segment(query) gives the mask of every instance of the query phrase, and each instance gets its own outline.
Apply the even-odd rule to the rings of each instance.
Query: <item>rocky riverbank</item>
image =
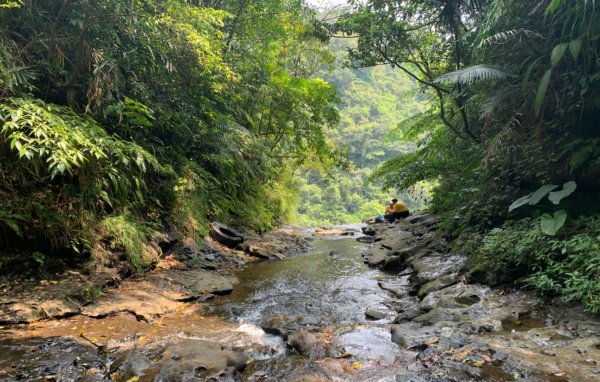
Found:
[[[400,367],[402,378],[420,377],[413,380],[465,381],[470,380],[585,381],[600,380],[600,320],[577,306],[555,305],[540,306],[540,301],[531,293],[510,289],[492,289],[488,286],[469,283],[466,266],[467,258],[459,253],[451,252],[442,234],[436,234],[438,219],[431,215],[417,215],[392,225],[374,225],[364,228],[365,233],[372,235],[374,242],[364,256],[366,264],[399,274],[379,284],[395,295],[388,303],[398,313],[390,327],[391,340],[411,355],[412,361]]]

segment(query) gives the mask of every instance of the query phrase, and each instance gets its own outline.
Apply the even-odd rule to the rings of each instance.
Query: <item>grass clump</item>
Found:
[[[127,214],[110,216],[103,219],[98,225],[98,232],[102,242],[106,244],[109,249],[120,251],[125,255],[128,263],[132,271],[137,272],[143,272],[149,270],[154,259],[148,248],[145,244],[150,238],[153,230],[148,226],[135,221]]]

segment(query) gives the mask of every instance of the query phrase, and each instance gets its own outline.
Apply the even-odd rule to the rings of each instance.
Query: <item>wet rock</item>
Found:
[[[118,290],[111,290],[105,293],[104,297],[81,309],[81,314],[92,317],[102,317],[121,312],[128,312],[133,314],[140,320],[151,322],[157,317],[173,311],[178,307],[180,301],[205,300],[219,294],[230,293],[236,280],[234,278],[221,276],[213,272],[198,270],[176,270],[171,269],[150,274],[144,280],[128,280],[122,283]]]
[[[393,293],[398,297],[404,297],[408,295],[409,291],[408,287],[410,283],[409,278],[411,277],[407,275],[406,276],[402,276],[392,280],[379,281],[378,283],[379,287],[385,290],[391,291]]]
[[[318,339],[317,336],[311,333],[301,330],[302,331],[292,334],[288,337],[287,344],[294,349],[300,354],[310,358],[315,359],[324,358],[327,354],[328,350],[326,344]]]
[[[286,340],[288,336],[302,329],[314,329],[320,327],[322,324],[321,319],[317,317],[308,315],[304,316],[296,315],[294,316],[278,316],[272,317],[262,324],[261,327],[265,333],[279,336]]]
[[[419,289],[417,294],[420,298],[424,298],[426,296],[431,293],[439,290],[456,283],[459,281],[459,275],[456,273],[450,273],[452,274],[445,275],[432,281],[426,283],[422,285]]]
[[[123,294],[116,291],[112,291],[106,294],[101,300],[82,308],[81,314],[91,317],[98,318],[121,312],[128,312],[134,315],[140,320],[151,322],[159,316],[174,311],[180,304],[177,302],[160,295],[141,290],[129,290]]]
[[[146,277],[146,281],[152,285],[146,289],[178,301],[188,301],[202,298],[210,294],[215,294],[220,295],[230,293],[237,282],[235,278],[222,276],[216,273],[200,270],[171,270],[151,274]]]
[[[333,235],[348,236],[352,236],[354,235],[354,231],[350,230],[342,229],[322,228],[324,229],[316,229],[315,231],[315,235]]]
[[[360,236],[356,238],[356,241],[369,244],[373,243],[375,240],[376,239],[372,236]]]
[[[331,379],[323,375],[319,374],[310,374],[306,375],[302,375],[295,378],[290,381],[291,382],[329,382],[332,380]]]
[[[241,382],[242,378],[239,372],[244,369],[245,361],[242,366],[238,360],[240,356],[234,352],[224,350],[220,344],[208,341],[200,340],[188,340],[181,343],[169,345],[161,352],[160,359],[153,367],[158,369],[154,377],[156,381],[174,382],[179,381],[214,381]]]
[[[556,353],[548,349],[542,349],[541,354],[553,357],[557,356],[556,355]]]
[[[456,322],[460,320],[461,312],[453,309],[441,308],[435,308],[424,314],[417,317],[413,318],[412,322],[418,322],[427,325],[432,325],[441,322],[447,321],[452,322]]]
[[[417,307],[411,307],[403,311],[394,319],[394,323],[398,324],[408,322],[423,314],[422,310],[421,312]]]
[[[503,332],[502,322],[493,318],[487,318],[479,320],[474,320],[470,322],[466,323],[470,328],[473,333],[482,334],[486,333],[499,332]]]
[[[428,311],[436,307],[455,308],[467,307],[476,303],[484,299],[487,295],[491,294],[491,289],[486,286],[459,283],[428,294],[422,301],[419,306],[421,310]]]
[[[125,359],[122,364],[117,366],[113,363],[110,367],[114,370],[118,370],[118,375],[124,380],[128,380],[135,379],[136,376],[139,377],[144,375],[145,371],[154,366],[153,365],[152,361],[143,355],[139,351],[135,351],[131,352],[127,351],[125,355]]]
[[[370,248],[365,252],[364,256],[364,260],[368,265],[372,267],[376,267],[384,263],[386,258],[391,252],[387,249],[379,245],[377,245]]]
[[[361,228],[363,234],[370,236],[374,236],[377,232],[377,231],[374,226],[370,225],[366,226]]]
[[[408,263],[416,272],[416,276],[421,283],[425,283],[436,280],[442,276],[455,273],[459,273],[465,266],[467,258],[461,255],[446,255],[435,253]]]
[[[390,329],[391,337],[391,341],[404,348],[407,344],[407,341],[405,337],[405,328],[401,325],[391,325]]]
[[[369,309],[365,311],[365,316],[367,319],[376,320],[380,320],[385,318],[387,314],[386,313],[386,312],[373,309]]]
[[[378,241],[379,244],[395,251],[400,251],[406,248],[415,248],[411,246],[415,239],[415,237],[409,232],[401,230],[395,227],[392,227],[386,231],[385,234],[381,234],[382,241]]]
[[[71,316],[79,313],[80,308],[71,301],[66,299],[50,299],[42,301],[28,300],[23,302],[17,301],[0,302],[0,324],[10,324],[29,323],[45,319],[53,319]]]

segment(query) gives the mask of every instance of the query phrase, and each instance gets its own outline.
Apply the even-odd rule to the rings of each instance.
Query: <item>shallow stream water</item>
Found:
[[[384,304],[389,294],[378,286],[378,280],[387,277],[378,270],[370,269],[363,263],[361,252],[367,247],[352,237],[331,237],[316,238],[309,253],[279,260],[248,263],[237,275],[239,282],[231,295],[223,296],[204,304],[189,303],[155,323],[140,322],[127,313],[100,319],[77,316],[66,319],[5,328],[0,333],[0,381],[28,380],[34,381],[102,380],[115,377],[124,357],[131,363],[133,353],[137,352],[150,359],[163,345],[183,340],[207,340],[217,342],[230,349],[243,351],[248,357],[248,366],[243,375],[244,380],[284,381],[327,370],[339,380],[385,380],[386,375],[392,376],[393,365],[401,354],[398,346],[390,341],[389,330],[383,327],[390,323],[395,314]],[[261,325],[269,317],[304,317],[335,343],[330,344],[344,351],[345,355],[328,359],[327,364],[299,355],[289,348],[281,337],[263,332]],[[366,309],[374,309],[384,314],[385,318],[373,322],[364,317]],[[155,370],[149,368],[142,380],[153,380]]]
[[[218,297],[206,303],[182,303],[177,310],[151,323],[139,321],[129,312],[97,319],[82,316],[0,328],[0,382],[17,381],[102,381],[111,380],[132,382],[221,381],[287,381],[291,382],[352,381],[501,381],[522,380],[559,382],[596,380],[594,376],[600,374],[600,347],[585,329],[585,318],[579,320],[579,334],[574,335],[570,324],[549,328],[550,315],[543,320],[527,317],[503,320],[501,331],[467,337],[460,332],[460,322],[447,327],[401,325],[403,337],[416,338],[416,346],[399,346],[391,340],[390,327],[396,315],[397,298],[379,284],[404,296],[409,275],[387,273],[366,266],[361,255],[369,245],[356,241],[360,227],[354,226],[357,236],[329,236],[316,238],[307,253],[278,260],[249,262],[237,273],[238,283],[231,294]],[[241,374],[208,380],[197,374],[197,359],[206,360],[206,352],[222,353],[222,349],[244,355],[245,369]],[[310,331],[316,349],[327,349],[319,354],[301,354],[286,342],[285,336]],[[171,346],[180,346],[193,356],[187,367],[193,366],[190,379],[178,377],[172,371],[188,361],[179,355],[165,357]],[[505,354],[504,361],[487,362],[477,367],[468,366],[476,354]],[[466,296],[455,301],[466,308],[479,300]],[[486,304],[497,304],[503,296],[490,294]],[[367,319],[366,311],[379,319]],[[509,361],[509,355],[518,357],[519,361]],[[275,333],[283,326],[284,332]],[[569,336],[556,336],[563,332]]]

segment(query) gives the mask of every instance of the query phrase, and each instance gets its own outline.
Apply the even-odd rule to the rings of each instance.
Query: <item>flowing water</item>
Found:
[[[287,381],[294,382],[349,381],[497,381],[523,380],[561,382],[597,380],[594,375],[600,375],[600,347],[591,336],[595,326],[591,321],[587,332],[582,318],[576,337],[568,325],[550,327],[548,321],[526,316],[503,320],[501,331],[466,337],[458,328],[469,322],[440,327],[402,325],[402,336],[417,338],[410,346],[397,346],[391,339],[390,326],[397,313],[390,307],[397,307],[398,300],[381,285],[402,295],[409,276],[390,274],[365,266],[361,254],[368,246],[357,241],[355,236],[332,236],[315,239],[309,253],[272,261],[249,262],[236,275],[240,282],[230,295],[218,297],[206,303],[182,303],[177,310],[151,323],[136,320],[135,315],[124,313],[99,319],[80,316],[25,325],[0,327],[0,382],[17,381],[104,381],[109,380],[133,382],[220,381]],[[244,354],[237,366],[246,365],[242,374],[221,375],[211,379],[206,364],[226,354]],[[455,297],[455,302],[465,307],[480,304],[478,296]],[[487,296],[487,304],[495,304],[505,297],[501,293]],[[488,362],[475,367],[466,365],[480,358]]]
[[[250,262],[237,275],[240,282],[230,295],[220,297],[206,304],[187,304],[155,323],[140,322],[127,313],[97,320],[81,316],[8,328],[0,331],[0,381],[28,380],[35,381],[102,380],[116,378],[125,359],[133,369],[146,370],[139,381],[154,380],[157,371],[147,364],[166,344],[184,340],[207,340],[220,343],[226,348],[243,352],[248,358],[248,366],[243,374],[244,380],[280,381],[289,380],[305,380],[302,376],[325,373],[337,380],[387,380],[386,375],[392,376],[394,365],[402,355],[398,346],[391,342],[388,326],[395,315],[385,304],[389,294],[378,286],[378,281],[388,276],[377,270],[369,269],[362,261],[361,253],[367,245],[356,241],[354,237],[328,237],[315,239],[311,252],[277,261]],[[288,347],[280,336],[265,333],[261,328],[270,318],[291,322],[293,318],[313,329],[331,350],[325,360],[302,356]],[[367,309],[377,310],[384,318],[371,322],[364,316]],[[142,355],[138,364],[132,353]]]
[[[351,360],[340,357],[327,360],[331,364],[315,366],[315,362],[309,357],[296,356],[281,343],[273,357],[263,357],[252,364],[245,373],[250,378],[254,375],[268,375],[270,380],[284,380],[307,374],[316,369],[337,370],[343,380],[366,380],[376,375],[378,381],[384,379],[388,367],[391,377],[394,362],[402,355],[399,347],[390,341],[389,326],[395,315],[385,304],[390,295],[378,286],[378,281],[385,279],[389,276],[368,267],[362,261],[361,252],[366,249],[366,244],[359,243],[352,237],[331,237],[316,240],[310,253],[276,262],[251,263],[239,276],[240,284],[231,295],[221,297],[213,307],[212,311],[242,325],[259,326],[270,318],[297,319],[319,327],[340,354],[352,355]],[[367,319],[364,313],[368,310],[375,310],[385,317],[376,321]]]

